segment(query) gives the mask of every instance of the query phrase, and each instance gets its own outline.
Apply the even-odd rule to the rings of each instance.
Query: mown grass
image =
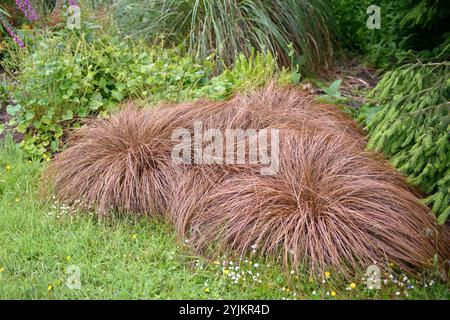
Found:
[[[253,261],[249,258],[231,262],[224,256],[211,261],[192,255],[186,244],[175,237],[174,231],[162,221],[152,221],[142,218],[136,220],[129,216],[114,217],[101,220],[91,214],[74,214],[70,208],[43,198],[38,187],[44,164],[26,159],[17,146],[7,139],[6,145],[0,147],[0,299],[226,299],[397,299],[449,299],[450,295],[447,287],[432,273],[419,280],[409,279],[403,281],[403,276],[394,275],[393,280],[386,274],[387,284],[383,281],[381,290],[368,290],[361,278],[354,281],[355,288],[349,289],[350,283],[336,282],[334,273],[319,279],[305,279],[301,274],[289,276],[269,261]],[[65,283],[72,274],[66,272],[69,265],[77,266],[80,270],[81,289],[70,289]],[[240,273],[239,280],[232,276]]]

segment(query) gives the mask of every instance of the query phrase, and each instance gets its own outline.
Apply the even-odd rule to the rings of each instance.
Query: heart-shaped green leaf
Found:
[[[12,116],[15,116],[21,109],[21,105],[19,104],[15,105],[8,105],[6,109],[7,113]]]

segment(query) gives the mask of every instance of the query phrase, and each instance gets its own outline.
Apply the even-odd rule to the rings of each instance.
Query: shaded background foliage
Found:
[[[288,66],[299,65],[304,72],[311,74],[326,70],[332,60],[333,55],[332,34],[332,22],[325,0],[277,0],[273,1],[255,0],[224,1],[202,0],[119,0],[115,6],[115,18],[120,29],[126,34],[147,39],[151,42],[163,38],[166,43],[176,45],[185,41],[190,53],[199,59],[203,59],[216,52],[219,62],[218,66],[231,66],[235,61],[237,52],[249,56],[253,50],[262,51],[267,50],[277,57],[280,64]]]
[[[338,28],[337,34],[339,43],[344,49],[362,54],[367,61],[380,67],[388,67],[396,64],[413,60],[418,56],[426,58],[431,58],[444,52],[442,59],[449,59],[449,53],[448,49],[450,32],[450,26],[448,22],[450,15],[450,2],[443,0],[404,0],[398,1],[380,0],[375,3],[369,0],[339,0],[330,2],[332,8],[333,16],[336,20]],[[381,9],[381,29],[373,30],[366,28],[367,15],[366,10],[370,4],[377,4]]]

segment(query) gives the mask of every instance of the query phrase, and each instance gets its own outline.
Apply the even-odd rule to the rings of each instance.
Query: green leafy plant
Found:
[[[283,84],[295,82],[295,78],[298,76],[296,72],[289,71],[288,69],[279,69],[275,60],[270,52],[265,53],[254,52],[247,58],[242,54],[238,55],[235,64],[233,68],[227,68],[219,75],[213,78],[206,84],[197,90],[195,96],[198,97],[207,97],[211,99],[221,100],[227,98],[233,93],[240,91],[244,91],[256,88],[273,81]]]
[[[385,153],[391,158],[391,162],[401,171],[408,176],[410,182],[419,187],[429,195],[425,201],[430,205],[437,216],[440,223],[444,223],[450,214],[450,82],[448,78],[450,71],[450,62],[431,63],[418,63],[408,64],[386,73],[374,90],[372,95],[381,107],[380,111],[365,118],[370,137],[368,147]]]
[[[19,74],[16,79],[17,84],[11,88],[12,104],[8,106],[7,111],[13,118],[10,125],[16,126],[16,130],[25,135],[22,145],[29,154],[48,156],[48,152],[56,152],[61,146],[61,139],[68,127],[81,125],[78,120],[90,116],[105,116],[120,102],[129,97],[146,98],[150,100],[170,99],[177,100],[185,93],[183,89],[205,80],[210,72],[210,66],[206,60],[203,65],[195,64],[189,56],[179,56],[176,50],[149,49],[141,43],[130,44],[105,35],[98,35],[89,41],[84,34],[61,34],[43,39],[29,56],[25,58]]]
[[[337,100],[342,98],[340,91],[340,88],[342,81],[341,79],[338,79],[334,81],[327,87],[322,87],[322,89],[325,93],[325,96],[331,98],[331,99],[335,99]]]
[[[207,0],[119,0],[115,8],[115,16],[122,31],[130,35],[145,38],[152,42],[163,40],[167,44],[178,44],[185,40],[191,54],[200,59],[204,58],[216,52],[220,63],[218,66],[232,66],[236,60],[236,54],[243,53],[247,58],[251,55],[254,48],[258,51],[270,51],[282,65],[300,65],[303,72],[312,73],[326,69],[333,55],[331,35],[332,22],[329,18],[326,2],[322,0],[279,0],[273,1],[251,0],[227,0],[223,1]],[[290,55],[293,50],[294,60]]]

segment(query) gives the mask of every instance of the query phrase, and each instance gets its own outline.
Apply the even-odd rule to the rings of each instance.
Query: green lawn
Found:
[[[74,215],[68,207],[41,198],[38,186],[43,164],[39,162],[26,160],[15,144],[7,142],[0,150],[0,299],[183,299],[257,299],[338,299],[395,298],[450,299],[450,294],[445,285],[436,276],[428,275],[420,280],[398,278],[402,281],[383,276],[390,280],[379,290],[368,290],[360,277],[354,281],[355,288],[349,289],[349,283],[337,283],[332,273],[329,278],[309,280],[293,275],[290,279],[269,261],[249,261],[243,258],[237,270],[237,261],[230,262],[224,256],[208,262],[200,257],[193,256],[185,242],[176,238],[173,230],[167,224],[142,218],[136,221],[130,215],[100,220],[96,216],[86,213]],[[80,273],[81,289],[70,289],[66,284],[66,280],[73,275],[66,272],[69,265],[78,266]],[[237,281],[233,276],[237,273],[241,274]]]

